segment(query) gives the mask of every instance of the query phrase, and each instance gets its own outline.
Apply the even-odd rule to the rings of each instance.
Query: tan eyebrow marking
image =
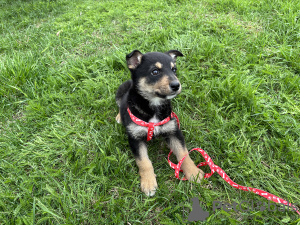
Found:
[[[159,62],[156,62],[155,65],[158,69],[162,69],[163,65]]]
[[[175,65],[172,61],[171,64],[171,68],[175,67]]]

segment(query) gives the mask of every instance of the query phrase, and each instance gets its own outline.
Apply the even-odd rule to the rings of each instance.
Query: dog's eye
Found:
[[[159,74],[159,70],[157,69],[155,69],[150,73],[155,76]]]
[[[175,68],[172,68],[172,70],[175,74],[177,70],[177,68],[173,67]]]

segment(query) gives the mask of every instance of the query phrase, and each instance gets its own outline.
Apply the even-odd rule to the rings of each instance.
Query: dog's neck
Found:
[[[167,99],[165,99],[162,101],[156,101],[162,103],[160,104],[151,104],[151,102],[143,97],[143,96],[139,94],[136,88],[132,87],[129,92],[128,99],[128,106],[133,114],[140,119],[145,120],[143,121],[148,121],[155,116],[159,119],[162,120],[169,116],[170,116],[171,112],[172,112],[171,105],[171,101]]]

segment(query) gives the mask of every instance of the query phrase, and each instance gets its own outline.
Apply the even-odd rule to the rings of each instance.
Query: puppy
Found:
[[[176,50],[171,50],[165,53],[153,52],[142,54],[139,50],[135,50],[126,56],[127,64],[131,74],[131,79],[121,84],[116,93],[116,101],[119,107],[119,113],[116,118],[117,122],[121,123],[125,126],[128,137],[129,144],[134,155],[139,170],[139,174],[141,178],[141,190],[148,196],[152,196],[156,193],[157,185],[156,176],[151,162],[148,156],[146,142],[153,137],[163,136],[174,153],[178,161],[188,154],[183,135],[178,125],[171,108],[171,99],[177,96],[181,91],[181,85],[176,74],[176,58],[184,55]],[[204,172],[197,168],[189,156],[187,156],[181,167],[187,179],[199,182],[203,178]],[[160,122],[165,122],[158,126],[153,126]],[[143,125],[148,124],[151,128]]]

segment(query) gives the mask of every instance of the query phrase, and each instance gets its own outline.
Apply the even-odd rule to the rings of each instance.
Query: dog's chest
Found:
[[[157,126],[154,127],[154,136],[157,136],[162,134],[171,133],[175,131],[176,129],[176,121],[173,119],[171,120],[165,124]],[[148,127],[146,127],[140,126],[134,123],[131,123],[127,128],[131,135],[135,137],[135,138],[139,138],[147,135],[148,131]],[[159,123],[160,121],[155,114],[149,121],[149,123]]]
[[[160,122],[155,114],[149,121],[151,123],[159,123]],[[154,135],[157,135],[160,131],[160,127],[162,126],[155,126],[154,129]]]

